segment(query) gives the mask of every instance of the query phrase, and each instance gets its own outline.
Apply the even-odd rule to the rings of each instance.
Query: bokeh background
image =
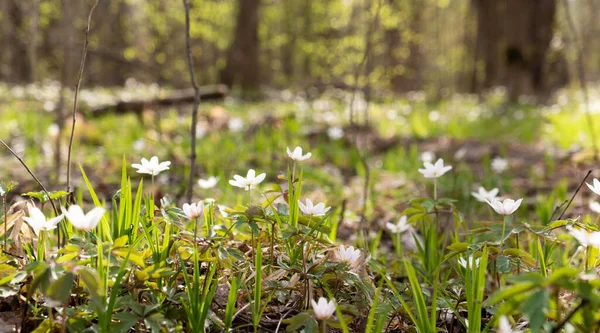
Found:
[[[190,0],[191,46],[196,78],[207,97],[201,102],[196,138],[199,163],[196,177],[220,176],[216,190],[194,189],[196,196],[240,200],[240,195],[228,186],[226,180],[251,168],[267,172],[271,184],[287,166],[285,148],[299,145],[314,153],[304,172],[316,181],[311,185],[315,198],[329,198],[334,206],[348,205],[347,213],[360,211],[383,221],[407,194],[427,195],[428,188],[416,170],[426,160],[442,158],[454,166],[454,177],[445,177],[447,195],[460,200],[466,213],[476,208],[470,193],[480,185],[528,198],[543,220],[575,188],[587,169],[594,166],[600,116],[600,90],[596,82],[600,76],[600,0]],[[82,77],[73,150],[74,183],[82,189],[78,165],[85,169],[103,197],[109,201],[119,182],[123,155],[128,165],[154,155],[173,162],[171,172],[157,180],[161,192],[180,199],[186,191],[189,168],[192,95],[186,48],[185,12],[182,0],[100,0],[91,18],[87,59]],[[0,136],[53,189],[63,189],[75,85],[78,77],[87,21],[94,0],[1,0],[0,5]],[[20,193],[38,188],[14,157],[2,149],[0,178],[20,182]],[[553,200],[538,203],[537,197],[552,191]],[[587,207],[583,200],[574,206]],[[175,98],[173,103],[158,102]]]

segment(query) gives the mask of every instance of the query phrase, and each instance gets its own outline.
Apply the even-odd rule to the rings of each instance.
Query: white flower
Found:
[[[490,200],[486,200],[486,201],[498,214],[505,215],[509,215],[515,212],[519,207],[523,199],[521,198],[516,201],[511,199],[506,199],[503,201],[501,201],[497,199]]]
[[[201,188],[205,189],[209,189],[215,187],[217,184],[220,178],[212,176],[206,179],[202,179],[202,178],[198,180],[198,184]]]
[[[198,218],[199,217],[203,214],[204,206],[203,201],[198,201],[200,202],[190,204],[186,203],[183,204],[182,209],[184,212],[187,218],[192,219]]]
[[[71,205],[67,211],[64,207],[62,209],[63,213],[71,223],[74,228],[81,230],[90,231],[96,227],[106,211],[103,207],[96,207],[86,214],[85,214],[80,206],[76,205]]]
[[[582,246],[586,247],[591,246],[596,247],[600,247],[600,232],[590,232],[584,229],[576,229],[570,226],[567,226],[567,230],[569,234],[575,238]]]
[[[447,172],[452,169],[452,166],[444,166],[444,162],[441,158],[437,160],[435,164],[433,164],[429,162],[425,162],[424,165],[425,169],[418,169],[419,172],[422,173],[425,178],[436,178],[441,176]]]
[[[407,216],[401,216],[397,224],[390,223],[386,223],[386,227],[390,232],[394,234],[399,233],[403,233],[408,230],[410,229],[410,225],[408,224],[408,220]]]
[[[311,299],[312,306],[315,316],[319,320],[327,320],[332,316],[335,311],[335,304],[333,300],[327,301],[327,299],[323,297],[319,297],[318,303]]]
[[[142,173],[149,174],[153,176],[157,175],[161,172],[169,169],[170,161],[161,162],[159,163],[158,157],[154,156],[149,161],[143,157],[141,160],[141,164],[132,164],[132,167],[138,169],[137,173]]]
[[[299,207],[302,212],[307,215],[318,216],[323,216],[329,211],[331,207],[325,207],[325,204],[321,202],[314,206],[311,200],[307,198],[306,201],[306,205],[304,204],[299,200],[298,201]]]
[[[5,192],[2,186],[0,184],[0,196],[4,196],[5,194]]]
[[[495,157],[492,161],[491,163],[491,167],[493,171],[497,173],[501,173],[506,170],[508,166],[508,162],[506,159],[499,157]]]
[[[473,269],[479,266],[479,265],[481,258],[478,258],[474,260],[474,257],[471,255],[468,260],[469,260],[469,266],[472,270]],[[467,266],[467,261],[463,258],[462,257],[457,260],[458,264],[464,268],[468,267]]]
[[[465,157],[467,153],[467,149],[464,147],[462,147],[456,151],[454,155],[454,159],[457,160],[461,160]]]
[[[259,174],[261,175],[256,176],[255,170],[250,169],[247,174],[245,178],[237,174],[232,177],[235,179],[229,181],[230,184],[237,187],[243,188],[247,191],[254,188],[259,184],[265,179],[266,175],[265,173]]]
[[[435,159],[435,155],[434,153],[430,151],[425,151],[427,152],[423,152],[420,157],[423,162],[427,162],[430,163]]]
[[[352,246],[346,247],[344,245],[340,245],[338,249],[336,254],[338,259],[342,262],[348,263],[351,266],[355,266],[360,256],[360,250],[356,249]]]
[[[146,144],[145,140],[143,139],[137,139],[133,144],[133,149],[138,152],[142,151],[145,148]]]
[[[502,316],[499,318],[498,329],[497,333],[521,333],[521,331],[512,330],[512,328],[508,319],[506,316]]]
[[[496,199],[499,191],[498,188],[494,188],[490,191],[486,191],[484,187],[480,186],[478,189],[478,192],[473,192],[471,193],[477,200],[481,202],[492,201]]]
[[[600,182],[598,179],[594,178],[593,182],[593,186],[588,183],[586,183],[586,184],[590,190],[591,190],[596,194],[600,195]]]
[[[47,220],[45,216],[39,208],[35,207],[29,207],[29,217],[23,217],[23,220],[27,222],[31,226],[37,236],[40,230],[46,230],[44,231],[55,229],[58,223],[63,219],[63,215],[58,216]]]
[[[592,200],[590,200],[589,203],[589,207],[591,211],[596,213],[600,213],[600,202]]]
[[[228,122],[228,129],[233,132],[236,132],[241,130],[242,128],[243,130],[244,123],[242,119],[240,118],[234,117],[236,118],[231,118]]]
[[[311,157],[312,154],[309,152],[304,155],[303,154],[302,155],[303,151],[301,147],[296,147],[293,152],[291,151],[290,150],[288,146],[287,151],[287,153],[290,158],[296,161],[303,161]]]
[[[340,139],[344,137],[344,132],[342,128],[340,127],[334,126],[329,128],[328,127],[327,133],[328,137],[332,140],[336,140]]]
[[[217,206],[221,215],[226,218],[230,215],[229,214],[227,211],[229,208],[227,206],[223,205],[219,205]]]

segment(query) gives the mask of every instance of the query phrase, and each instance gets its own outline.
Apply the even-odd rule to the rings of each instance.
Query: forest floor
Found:
[[[285,92],[268,101],[247,103],[233,98],[202,104],[197,127],[198,178],[219,177],[215,186],[206,189],[194,180],[194,198],[213,199],[229,208],[220,208],[220,223],[241,228],[228,239],[228,231],[217,229],[212,245],[226,264],[236,266],[235,259],[245,263],[244,296],[252,295],[251,277],[258,268],[255,239],[248,236],[251,232],[238,226],[241,221],[253,226],[254,219],[274,226],[271,203],[293,222],[289,197],[302,184],[302,196],[332,207],[325,227],[303,216],[294,220],[311,228],[304,237],[311,237],[313,231],[329,235],[330,244],[317,237],[312,240],[319,261],[314,286],[325,276],[339,282],[339,266],[330,266],[326,257],[319,257],[337,242],[358,245],[371,252],[353,277],[344,275],[346,279],[359,279],[343,287],[337,301],[357,299],[357,306],[343,309],[357,318],[352,327],[364,326],[367,318],[355,315],[366,308],[378,280],[381,291],[387,255],[400,252],[394,234],[386,228],[407,213],[430,222],[432,195],[436,224],[440,211],[454,214],[454,222],[438,226],[455,242],[439,251],[453,256],[468,251],[456,239],[464,237],[473,243],[468,250],[487,259],[488,254],[474,238],[475,233],[499,232],[500,218],[472,195],[480,186],[499,189],[501,197],[524,198],[522,206],[513,216],[528,230],[537,230],[522,244],[516,239],[516,249],[527,248],[528,256],[521,253],[505,273],[517,273],[526,262],[531,271],[540,271],[530,257],[536,255],[535,236],[553,237],[553,221],[565,210],[562,223],[592,223],[594,216],[589,204],[595,196],[586,187],[566,206],[587,175],[597,166],[586,114],[582,114],[578,104],[559,96],[557,104],[541,107],[529,104],[505,105],[495,93],[485,97],[459,96],[433,103],[418,93],[396,100],[366,103],[360,99],[349,109],[344,92],[335,92],[312,100]],[[136,113],[108,114],[92,118],[84,106],[76,116],[72,179],[77,203],[90,205],[94,199],[117,211],[117,201],[132,188],[124,187],[122,166],[134,185],[143,180],[145,195],[156,200],[137,203],[164,217],[145,217],[162,224],[184,203],[189,171],[189,105],[164,107],[148,107]],[[48,88],[36,87],[41,93],[25,89],[14,99],[14,88],[3,91],[7,106],[0,128],[1,138],[18,153],[51,192],[65,190],[65,167],[70,119],[61,127],[56,124],[56,103],[34,97],[49,95]],[[288,312],[297,320],[308,320],[298,306],[302,298],[294,294],[287,302],[283,290],[300,290],[298,268],[270,258],[265,281],[277,294],[262,294],[262,300],[278,297],[264,311],[260,326],[271,331],[284,320],[276,316]],[[20,183],[7,197],[10,205],[26,197],[37,197],[38,185],[16,159],[5,151],[2,155],[0,180]],[[267,194],[280,193],[282,198],[262,203],[262,213],[255,215],[252,197],[227,183],[235,173],[244,175],[249,168],[266,173]],[[439,277],[427,260],[456,269],[440,257],[424,259],[432,253],[421,253],[408,234],[404,249],[416,252],[415,263],[424,285]],[[130,165],[152,156],[171,162],[169,171],[149,179],[135,172]],[[440,319],[437,326],[461,333],[466,306],[457,300],[461,312],[451,316],[452,297],[444,293],[444,312],[451,320]],[[285,149],[300,146],[313,155],[302,163],[301,179],[290,182],[289,158]],[[451,172],[431,183],[418,170],[426,162],[440,158],[453,167]],[[271,246],[269,254],[280,253],[282,258],[294,257],[291,249],[278,248],[298,231],[291,227],[265,241],[263,247]],[[0,304],[0,327],[17,326],[22,314],[14,311],[13,295]],[[387,326],[402,331],[410,321],[398,304],[388,303],[393,314]],[[189,250],[190,227],[178,225],[182,232],[173,239],[183,244],[181,251],[166,260],[171,264],[184,259],[182,251]],[[109,91],[89,91],[81,95],[89,107],[109,101]],[[395,259],[390,260],[389,275],[403,283],[411,272]],[[164,253],[146,251],[134,262],[147,270]],[[228,304],[231,297],[225,284],[215,284],[214,304]],[[117,93],[128,97],[147,94],[148,87],[138,86]],[[465,278],[460,268],[441,284],[450,293],[450,280]],[[245,309],[236,323],[252,323],[255,313]],[[486,298],[507,282],[501,278],[490,283]],[[497,253],[489,253],[496,266],[502,258],[503,240]],[[497,308],[489,305],[482,322],[490,322]],[[426,240],[431,235],[411,218],[410,222]],[[137,309],[127,298],[120,309],[124,313]],[[142,230],[149,243],[151,233],[169,230]],[[238,298],[238,307],[249,306],[253,303]],[[155,282],[144,280],[156,297]],[[224,306],[212,308],[214,315],[223,313]],[[233,275],[219,276],[231,285]],[[600,121],[598,113],[592,109],[591,119]],[[130,234],[126,247],[134,246]],[[88,194],[91,183],[96,197]],[[130,319],[123,315],[118,319],[123,323]],[[485,226],[477,231],[457,228],[472,228]],[[524,231],[517,227],[511,232],[518,234]],[[27,323],[40,324],[40,317]],[[162,94],[153,87],[152,95]],[[100,318],[89,321],[100,325]],[[272,241],[281,236],[278,246]],[[93,237],[104,238],[100,231]],[[326,275],[333,270],[336,278]],[[108,243],[118,243],[114,236]],[[82,250],[91,239],[83,241]],[[223,325],[214,317],[211,322]]]

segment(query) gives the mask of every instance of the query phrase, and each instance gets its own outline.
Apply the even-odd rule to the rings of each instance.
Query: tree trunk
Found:
[[[235,32],[233,40],[228,50],[226,66],[221,73],[221,82],[229,86],[239,84],[242,90],[246,92],[255,92],[259,90],[260,82],[259,43],[258,29],[260,0],[238,0],[239,7]]]
[[[520,95],[537,95],[544,94],[547,89],[546,80],[547,55],[553,35],[553,28],[556,12],[556,0],[474,0],[473,4],[477,12],[478,34],[478,48],[485,63],[483,87],[487,88],[502,85],[507,88],[511,99],[515,99]]]
[[[402,6],[401,0],[388,0],[389,5],[392,6],[394,11],[406,10],[410,10],[410,21],[407,26],[410,31],[409,38],[403,40],[402,27],[397,27],[386,30],[388,62],[391,67],[393,73],[390,79],[391,89],[396,93],[414,90],[418,90],[422,88],[422,75],[421,77],[423,53],[421,48],[422,46],[421,38],[424,4],[422,0],[415,0],[410,2],[408,7]],[[402,42],[407,43],[409,52],[408,56],[403,59],[398,51]]]

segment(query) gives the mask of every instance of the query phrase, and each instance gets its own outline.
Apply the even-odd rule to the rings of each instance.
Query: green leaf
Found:
[[[574,268],[570,267],[562,267],[557,269],[551,274],[549,278],[549,282],[551,285],[560,284],[569,280],[573,278],[578,275],[579,275],[580,271]]]
[[[309,325],[308,324],[308,322],[313,321],[313,323],[316,327],[316,322],[308,312],[303,312],[301,313],[288,319],[283,320],[283,323],[287,324],[286,332],[298,331],[301,327]]]
[[[532,333],[538,332],[541,328],[546,320],[545,315],[545,311],[548,305],[549,292],[545,289],[541,289],[531,294],[529,298],[523,302],[521,306],[521,310],[523,314],[529,321],[529,327]]]
[[[525,283],[521,283],[502,288],[495,293],[485,302],[487,306],[491,306],[501,301],[509,300],[516,295],[522,294],[534,288],[538,288],[538,285],[534,283],[529,282]]]
[[[507,256],[501,255],[502,256],[498,256],[497,261],[496,259],[497,271],[500,273],[505,274],[510,273],[511,269],[510,260]]]
[[[73,285],[74,278],[74,274],[70,273],[66,273],[51,283],[46,291],[46,294],[49,298],[62,304],[67,301],[71,293],[71,289]]]
[[[57,191],[55,192],[51,192],[50,194],[50,198],[54,200],[57,199],[59,199],[65,197],[69,195],[69,193],[65,191]]]
[[[132,313],[128,312],[119,312],[112,317],[120,321],[118,323],[111,325],[111,329],[112,331],[121,332],[126,332],[136,324],[139,319],[139,317]]]
[[[504,250],[504,253],[509,256],[518,258],[519,259],[523,261],[528,265],[532,267],[536,266],[536,261],[529,253],[517,248],[510,248]]]

